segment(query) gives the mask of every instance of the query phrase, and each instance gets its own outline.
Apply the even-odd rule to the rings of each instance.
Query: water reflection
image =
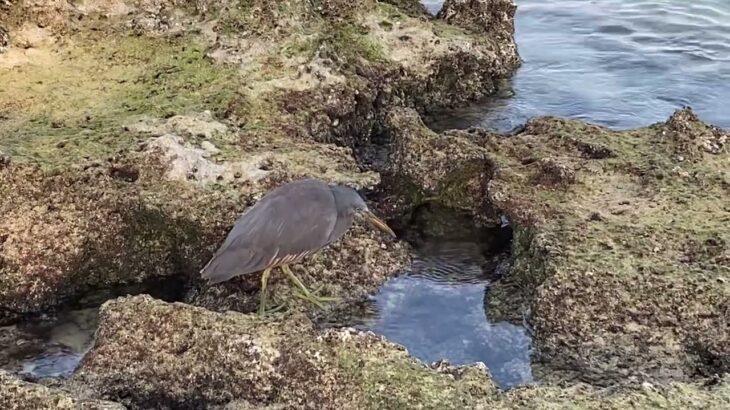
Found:
[[[442,113],[431,118],[432,126],[437,129],[460,128],[477,125],[505,132],[537,115],[555,115],[575,118],[619,129],[638,127],[664,120],[676,109],[686,105],[692,106],[703,119],[722,127],[730,127],[730,117],[724,103],[730,96],[730,2],[723,0],[703,0],[688,2],[681,0],[610,0],[590,1],[566,0],[547,2],[536,0],[516,0],[518,7],[516,17],[516,39],[524,64],[511,79],[503,83],[504,93],[467,109]],[[433,10],[438,10],[440,2],[425,2]]]

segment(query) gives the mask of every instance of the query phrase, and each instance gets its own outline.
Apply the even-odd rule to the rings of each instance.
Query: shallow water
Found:
[[[38,352],[22,359],[21,366],[18,372],[21,376],[31,379],[38,379],[50,377],[67,377],[71,375],[93,343],[93,336],[98,324],[98,308],[88,308],[63,313],[52,321],[34,322],[24,324],[19,327],[22,332],[36,336],[43,343]]]
[[[535,115],[554,115],[579,119],[618,129],[634,128],[666,120],[674,110],[689,105],[706,121],[730,129],[730,109],[726,106],[730,97],[730,0],[560,0],[546,2],[542,0],[516,0],[518,7],[516,17],[516,40],[523,64],[512,79],[505,81],[499,94],[471,107],[434,116],[430,125],[436,129],[461,128],[476,125],[500,131],[511,130]],[[441,1],[424,1],[432,12],[438,11]]]
[[[533,382],[530,364],[531,337],[522,325],[505,322],[490,322],[487,318],[485,308],[489,292],[489,282],[497,277],[494,272],[499,260],[507,258],[497,252],[504,250],[508,239],[503,229],[476,229],[470,219],[439,210],[419,216],[398,235],[408,239],[414,247],[413,262],[407,271],[388,281],[356,312],[350,314],[345,324],[361,330],[370,330],[406,347],[410,354],[429,364],[443,359],[457,365],[481,362],[487,366],[495,381],[504,389]]]

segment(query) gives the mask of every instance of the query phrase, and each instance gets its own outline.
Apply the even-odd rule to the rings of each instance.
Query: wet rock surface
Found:
[[[489,212],[486,206],[486,190],[490,175],[491,169],[487,151],[472,142],[467,133],[455,132],[441,135],[427,129],[423,124],[417,112],[411,109],[394,109],[388,113],[387,118],[389,153],[384,172],[390,179],[391,185],[400,192],[407,202],[416,203],[435,197],[441,205],[457,209],[464,209],[475,215],[484,215]]]
[[[252,316],[235,313],[220,314],[181,304],[167,304],[142,296],[111,301],[102,308],[101,323],[94,349],[84,360],[74,379],[105,397],[115,397],[132,408],[156,408],[170,406],[181,408],[200,408],[209,405],[221,405],[234,401],[246,401],[255,405],[283,405],[287,408],[388,408],[405,404],[415,397],[425,405],[444,403],[474,402],[488,396],[493,388],[483,369],[474,368],[457,371],[456,376],[430,370],[407,355],[405,351],[377,336],[345,330],[315,331],[306,317],[291,317],[282,321],[268,322]],[[413,381],[405,386],[397,382],[402,380]]]
[[[78,409],[101,410],[122,410],[126,408],[120,404],[102,400],[90,399],[79,399],[72,394],[62,390],[51,388],[37,384],[25,382],[0,369],[0,405],[3,409],[14,410],[47,409],[62,409],[67,410]]]

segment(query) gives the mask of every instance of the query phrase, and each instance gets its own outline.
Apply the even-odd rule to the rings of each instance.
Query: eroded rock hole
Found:
[[[0,327],[0,368],[12,372],[29,381],[36,381],[48,378],[65,378],[71,376],[83,357],[92,347],[96,330],[99,322],[99,308],[107,300],[126,295],[148,294],[156,298],[169,302],[183,300],[185,282],[178,277],[170,277],[136,284],[95,291],[56,312],[27,318],[13,325]]]

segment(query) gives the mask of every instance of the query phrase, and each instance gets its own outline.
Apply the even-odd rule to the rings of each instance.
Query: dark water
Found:
[[[530,366],[531,339],[527,330],[522,325],[505,322],[489,322],[485,312],[486,300],[489,296],[489,283],[498,277],[496,271],[507,266],[508,256],[498,252],[508,248],[506,230],[475,228],[471,220],[437,209],[415,217],[412,225],[398,233],[414,246],[413,262],[407,271],[385,283],[360,309],[349,316],[344,323],[361,330],[370,330],[406,347],[411,355],[427,363],[444,360],[457,365],[481,362],[487,366],[495,380],[503,389],[531,383],[533,379]]]
[[[71,375],[93,343],[93,336],[98,324],[98,308],[87,308],[63,313],[51,321],[41,321],[25,323],[19,327],[23,332],[36,336],[41,343],[37,352],[27,357],[22,358],[20,368],[15,370],[22,376],[32,379],[38,379],[50,377],[67,377]]]
[[[689,105],[706,121],[730,129],[730,109],[726,103],[730,98],[730,0],[516,0],[518,7],[516,18],[516,38],[523,65],[511,80],[506,80],[499,95],[469,108],[436,116],[431,124],[435,129],[460,128],[476,125],[501,131],[510,130],[536,115],[554,115],[579,119],[618,129],[634,128],[665,120],[678,108]],[[434,13],[442,1],[424,1]]]

